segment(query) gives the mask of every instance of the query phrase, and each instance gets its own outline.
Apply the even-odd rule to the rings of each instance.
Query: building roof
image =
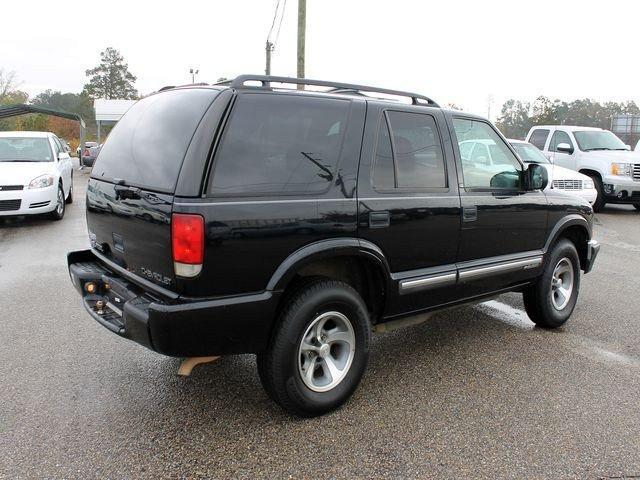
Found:
[[[94,102],[95,117],[96,121],[107,121],[116,122],[120,120],[121,118],[136,101],[137,100],[122,100],[114,99],[116,100],[104,99],[96,99]]]
[[[12,105],[6,105],[0,106],[0,119],[32,113],[39,113],[56,116],[73,120],[79,121],[82,127],[86,127],[84,120],[79,115],[61,110],[54,107],[47,106],[20,104],[14,104]]]

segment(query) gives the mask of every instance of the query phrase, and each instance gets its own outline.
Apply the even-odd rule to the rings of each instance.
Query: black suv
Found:
[[[242,76],[224,84],[170,88],[138,101],[111,132],[91,173],[87,193],[87,219],[91,249],[68,254],[69,272],[89,314],[106,329],[165,355],[182,357],[256,353],[260,379],[270,397],[290,412],[304,416],[320,415],[344,403],[357,387],[367,363],[371,332],[374,326],[451,305],[478,300],[507,291],[522,291],[527,312],[537,326],[553,328],[564,324],[576,305],[581,271],[589,272],[600,247],[592,238],[592,208],[585,202],[557,191],[542,192],[548,181],[543,166],[523,164],[501,134],[485,118],[442,109],[428,97],[386,89],[282,77]],[[468,155],[476,142],[492,150],[490,156]]]

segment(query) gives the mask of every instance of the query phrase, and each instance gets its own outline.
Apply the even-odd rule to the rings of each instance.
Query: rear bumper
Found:
[[[590,240],[587,245],[587,258],[585,264],[584,273],[589,273],[592,269],[595,262],[597,256],[600,250],[600,244],[595,240]]]
[[[92,318],[110,331],[162,354],[181,357],[249,353],[259,353],[266,349],[279,297],[276,292],[264,292],[257,294],[210,299],[167,299],[127,278],[99,260],[90,249],[68,253],[69,271],[72,283],[82,296],[84,307]],[[88,282],[93,282],[96,286],[96,292],[88,293],[85,287]]]

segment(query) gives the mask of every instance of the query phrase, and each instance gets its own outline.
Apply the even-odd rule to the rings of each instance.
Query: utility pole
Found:
[[[306,20],[306,0],[298,0],[298,19],[297,42],[297,78],[305,78],[305,42]],[[298,85],[298,89],[304,89],[304,85]]]
[[[270,76],[271,72],[271,54],[274,49],[274,44],[268,40],[266,42],[265,55],[266,53],[266,61],[265,74]]]

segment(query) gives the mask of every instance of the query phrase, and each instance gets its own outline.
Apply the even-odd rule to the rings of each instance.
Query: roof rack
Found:
[[[286,83],[298,85],[323,86],[332,88],[326,93],[355,94],[362,95],[362,92],[380,93],[384,94],[410,98],[413,105],[427,105],[435,107],[440,107],[437,103],[430,98],[422,95],[408,92],[360,85],[300,78],[260,75],[240,75],[231,81],[230,86],[233,88],[252,88],[244,84],[249,81],[261,82],[262,87],[270,87],[270,83]]]

